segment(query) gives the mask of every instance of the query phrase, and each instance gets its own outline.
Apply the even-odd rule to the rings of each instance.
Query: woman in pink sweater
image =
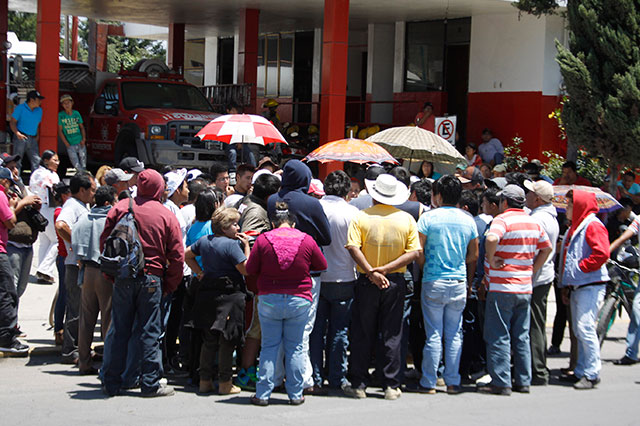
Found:
[[[298,405],[304,403],[302,373],[304,362],[302,341],[304,330],[312,300],[311,290],[312,284],[310,270],[318,271],[326,269],[327,265],[325,258],[312,237],[294,228],[295,220],[290,214],[286,202],[278,202],[276,206],[276,212],[272,231],[261,234],[256,240],[246,265],[247,273],[258,276],[258,310],[262,331],[259,376],[255,395],[250,399],[253,405],[267,406],[274,384],[273,379],[279,346],[283,345],[285,354],[286,388],[291,404]]]

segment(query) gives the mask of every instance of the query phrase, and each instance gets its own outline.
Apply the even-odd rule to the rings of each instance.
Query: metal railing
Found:
[[[243,107],[249,106],[251,102],[251,84],[220,84],[222,85],[201,86],[200,89],[213,106],[223,110],[225,105],[235,103]]]

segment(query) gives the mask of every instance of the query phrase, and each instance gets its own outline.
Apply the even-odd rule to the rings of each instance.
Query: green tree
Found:
[[[640,134],[640,2],[633,0],[567,0],[567,14],[569,29],[569,49],[556,42],[558,53],[557,58],[568,96],[562,112],[562,119],[569,140],[572,144],[583,147],[588,151],[609,160],[612,174],[611,185],[614,190],[619,165],[640,163],[640,150],[637,146]],[[555,13],[558,6],[558,1],[540,0],[520,0],[516,5],[520,10],[538,15],[545,13]]]
[[[166,56],[166,52],[161,42],[149,40],[114,36],[108,36],[107,61],[107,71],[112,72],[117,72],[121,69],[131,69],[133,65],[141,59],[155,59],[164,60]]]
[[[37,15],[32,13],[9,11],[8,16],[8,30],[15,33],[19,40],[24,41],[29,41],[36,42],[36,33]]]

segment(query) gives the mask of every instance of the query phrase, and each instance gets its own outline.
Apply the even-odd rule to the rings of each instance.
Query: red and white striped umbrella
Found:
[[[195,136],[203,140],[209,140],[218,141],[230,144],[245,143],[252,143],[262,145],[273,143],[287,143],[283,136],[271,122],[262,116],[246,114],[230,114],[223,115],[213,120],[202,128]]]

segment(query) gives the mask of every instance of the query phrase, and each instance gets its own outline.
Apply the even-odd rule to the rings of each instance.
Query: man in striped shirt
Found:
[[[523,210],[525,202],[525,194],[523,189],[516,185],[508,185],[499,193],[501,214],[494,219],[487,235],[485,245],[489,271],[488,275],[489,291],[486,302],[484,337],[487,344],[488,369],[492,379],[491,384],[478,388],[482,392],[503,395],[511,395],[512,385],[510,355],[512,346],[514,353],[514,367],[513,390],[523,393],[528,393],[531,379],[531,358],[529,337],[530,315],[530,302],[532,290],[532,277],[544,264],[552,249],[548,236],[538,223]]]

